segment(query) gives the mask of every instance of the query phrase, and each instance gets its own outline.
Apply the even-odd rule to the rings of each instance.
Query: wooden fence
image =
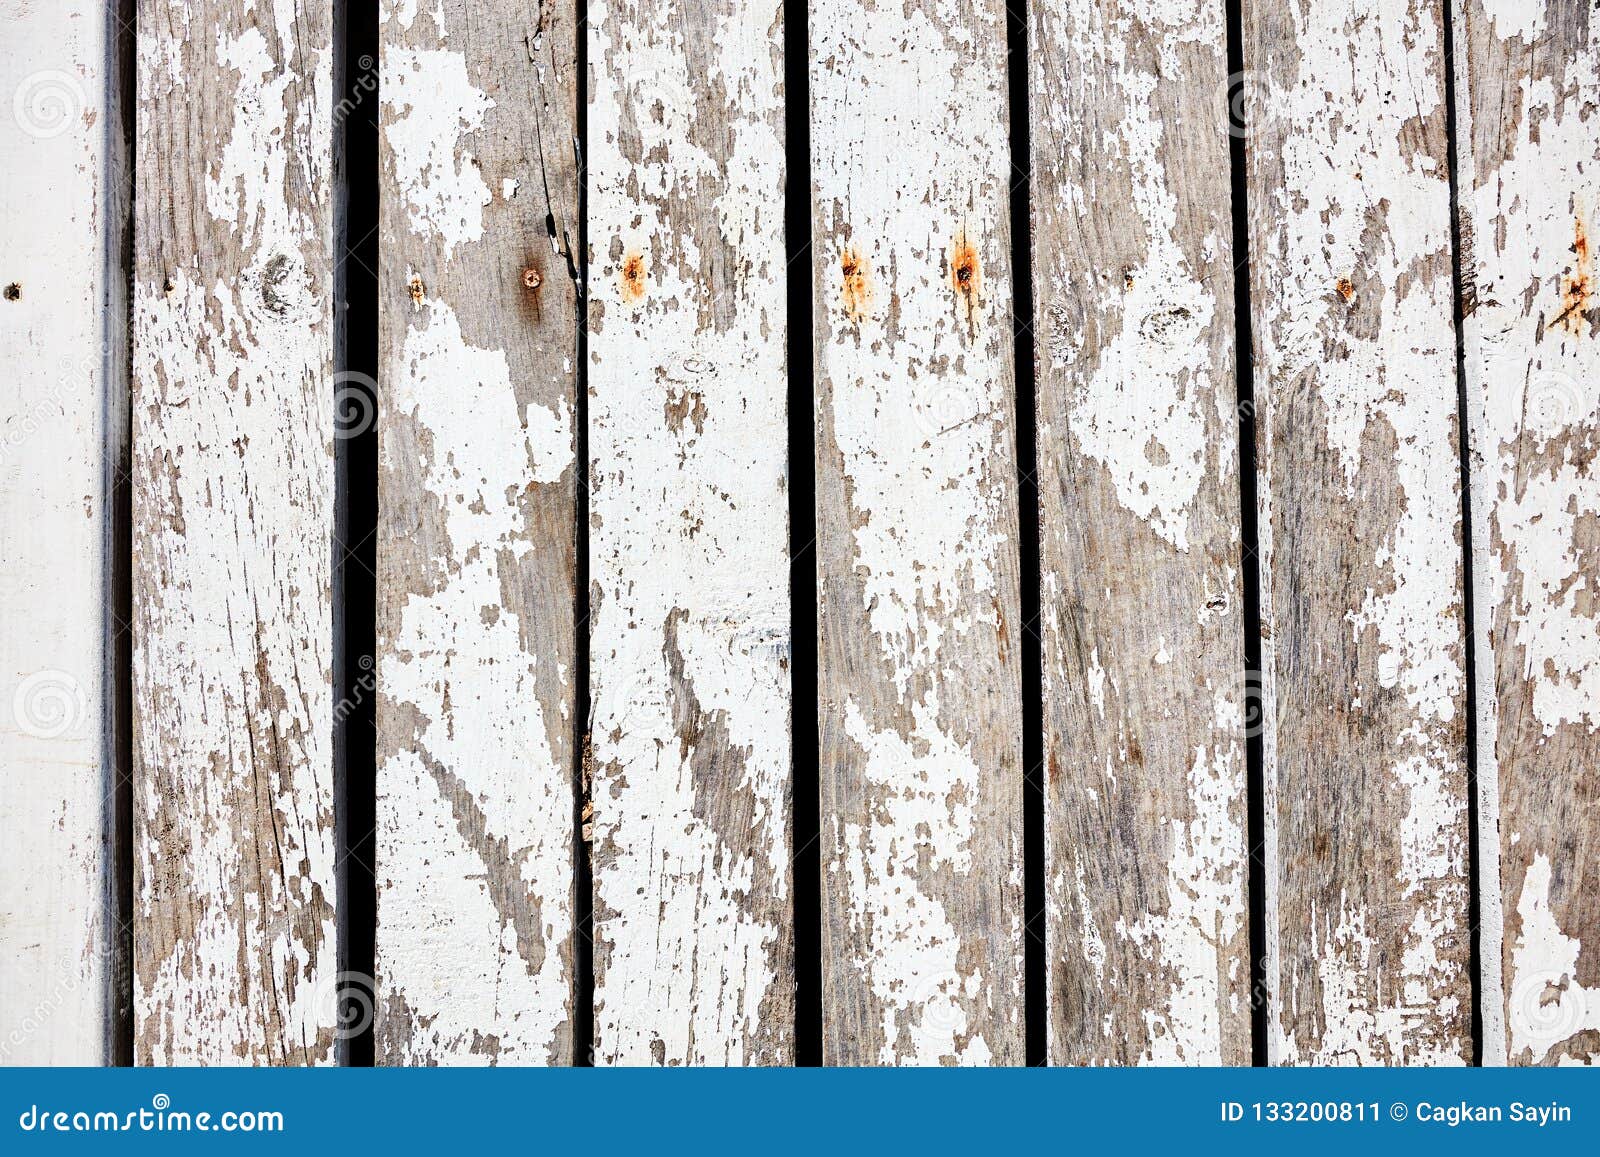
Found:
[[[810,0],[598,0],[585,4],[392,0],[0,0],[5,238],[0,309],[0,1057],[9,1063],[329,1063],[367,1022],[378,1064],[793,1064],[812,1045],[826,1064],[1588,1063],[1600,1057],[1600,357],[1591,229],[1600,218],[1600,5],[1591,0],[1030,0]],[[344,316],[360,200],[376,203],[376,383],[350,358]],[[376,431],[375,578],[353,572],[351,443]],[[351,582],[374,582],[375,652],[346,647]],[[377,172],[349,163],[353,124],[377,121]],[[350,831],[360,745],[374,833]],[[375,892],[375,938],[353,923],[355,879]],[[355,26],[377,19],[378,59],[350,51]]]

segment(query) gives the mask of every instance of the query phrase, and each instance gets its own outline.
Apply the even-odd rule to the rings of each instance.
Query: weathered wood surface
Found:
[[[1513,4],[1467,0],[1455,6],[1463,323],[1473,532],[1478,732],[1485,1063],[1595,1063],[1600,1057],[1600,610],[1594,590],[1600,574],[1600,471],[1600,309],[1595,300],[1594,231],[1600,223],[1600,14],[1591,3],[1537,0]]]
[[[1246,787],[1241,586],[1224,5],[1211,0],[1156,14],[1129,0],[1108,4],[1051,0],[1033,5],[1031,98],[1044,674],[1047,936],[1050,1055],[1053,1063],[1249,1064],[1251,1015],[1246,912]]]
[[[576,11],[557,5],[450,3],[442,6],[386,5],[382,22],[380,478],[376,1056],[380,1064],[570,1063],[574,990],[575,554],[577,299]]]
[[[1414,0],[1358,12],[1335,0],[1247,0],[1243,14],[1251,268],[1258,421],[1266,776],[1268,1053],[1276,1063],[1461,1063],[1470,1056],[1464,640],[1449,188],[1446,155],[1442,8],[1435,0]]]
[[[786,394],[782,9],[776,2],[694,4],[668,0],[606,2],[588,8],[589,401],[595,1034],[597,1063],[783,1063],[793,1061],[794,978],[789,823],[791,786],[785,398]]]
[[[125,943],[118,926],[112,842],[116,771],[114,737],[113,491],[126,464],[126,311],[124,251],[129,203],[115,7],[96,0],[51,4],[0,1],[0,90],[10,102],[0,120],[5,255],[0,270],[0,467],[0,571],[0,788],[0,1064],[104,1064],[115,1060],[113,1033]]]
[[[996,2],[871,7],[852,0],[818,0],[810,13],[817,524],[824,1058],[828,1064],[1013,1064],[1023,1062],[1023,875],[1019,584],[1009,242],[1004,9]]]
[[[314,1063],[334,1060],[337,993],[332,737],[330,561],[334,491],[331,244],[332,24],[329,0],[278,0],[269,7],[237,0],[142,0],[138,8],[137,189],[133,297],[134,902],[135,1058],[139,1063]]]

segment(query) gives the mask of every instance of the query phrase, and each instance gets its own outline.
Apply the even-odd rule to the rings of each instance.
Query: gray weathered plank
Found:
[[[332,741],[330,565],[334,489],[332,348],[331,5],[327,0],[280,0],[268,11],[244,0],[142,0],[138,8],[137,191],[133,305],[134,893],[135,1059],[141,1063],[316,1063],[334,1059],[337,991]]]
[[[571,1061],[574,984],[575,562],[577,299],[576,10],[562,5],[453,2],[435,7],[398,6],[385,12],[382,29],[380,350],[381,378],[378,573],[377,1060],[392,1064],[447,1063],[565,1064]]]
[[[1266,775],[1267,983],[1270,991],[1269,1054],[1278,1063],[1462,1063],[1471,1054],[1462,569],[1442,11],[1439,0],[1415,0],[1362,10],[1338,0],[1246,0],[1243,13],[1252,299],[1258,417]]]
[[[1594,230],[1600,222],[1600,13],[1592,3],[1538,0],[1512,5],[1460,0],[1455,4],[1463,325],[1472,501],[1483,937],[1484,1055],[1486,1063],[1549,1064],[1600,1062],[1600,606],[1594,594],[1600,571],[1600,471],[1600,310],[1594,298]]]
[[[924,6],[873,6],[853,0],[818,0],[810,14],[819,671],[824,1055],[826,1064],[1014,1064],[1023,1061],[1023,902],[1020,635],[1008,201],[1005,13],[1000,0],[943,0]]]
[[[1054,1063],[1249,1063],[1250,1045],[1244,701],[1224,5],[1210,0],[1162,14],[1132,1],[1035,0],[1031,96],[1045,724],[1047,929],[1050,1054]]]
[[[0,319],[0,580],[0,840],[0,1064],[102,1065],[116,1060],[115,1028],[125,1005],[125,939],[120,930],[114,869],[116,638],[114,503],[126,472],[126,240],[129,194],[120,55],[125,39],[116,4],[87,0],[52,3],[0,0],[0,91],[9,102],[0,118],[0,217],[6,222]]]
[[[789,824],[791,787],[786,454],[786,303],[781,6],[774,0],[601,2],[589,7],[589,426],[596,1062],[718,1065],[792,1061],[794,980]]]

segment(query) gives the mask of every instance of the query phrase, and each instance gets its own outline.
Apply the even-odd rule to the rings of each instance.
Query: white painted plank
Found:
[[[1455,17],[1465,366],[1470,459],[1478,721],[1484,1048],[1485,1064],[1600,1063],[1600,604],[1594,588],[1600,579],[1600,309],[1595,300],[1595,230],[1600,224],[1600,16],[1593,4],[1552,0],[1457,0]]]
[[[133,308],[134,888],[135,1060],[140,1063],[273,1064],[334,1060],[337,987],[333,792],[330,575],[334,489],[332,343],[331,0],[143,0],[138,11],[137,195]]]
[[[810,10],[813,244],[817,450],[824,1062],[831,1064],[1017,1064],[1023,1060],[1023,888],[1020,637],[1009,236],[1004,10],[998,0],[876,7],[853,0],[819,0]]]
[[[117,57],[120,31],[115,4],[87,0],[45,4],[5,0],[0,5],[0,158],[6,238],[0,285],[0,523],[0,820],[0,1063],[96,1065],[114,1060],[112,1035],[123,941],[114,910],[112,839],[115,770],[112,656],[115,631],[111,562],[116,474],[126,464],[126,297],[123,249],[129,200]]]
[[[1413,0],[1361,10],[1339,0],[1246,0],[1243,15],[1251,269],[1258,417],[1266,778],[1265,831],[1269,1056],[1275,1063],[1460,1064],[1470,1058],[1464,638],[1456,379],[1442,16],[1438,0]]]
[[[1219,0],[1152,6],[1132,0],[1036,0],[1031,94],[1044,674],[1047,946],[1050,1052],[1053,1063],[1248,1064],[1251,1044],[1250,968],[1248,959],[1245,720],[1239,501],[1224,5]]]
[[[542,4],[536,17],[508,2],[385,6],[382,25],[381,382],[378,571],[377,1061],[389,1064],[565,1064],[572,1056],[574,894],[576,454],[577,285],[569,272],[577,239],[575,10]]]
[[[786,303],[781,6],[773,0],[601,2],[588,8],[590,87],[588,133],[591,644],[596,1061],[600,1063],[782,1064],[793,1060],[793,991],[789,819],[791,787],[786,462]]]

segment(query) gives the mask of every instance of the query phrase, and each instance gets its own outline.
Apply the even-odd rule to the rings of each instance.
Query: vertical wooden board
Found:
[[[1191,0],[1154,11],[1130,1],[1036,0],[1031,94],[1045,722],[1047,931],[1050,1053],[1054,1063],[1249,1063],[1251,1010],[1246,909],[1247,843],[1237,432],[1224,5],[1218,0]]]
[[[377,1056],[380,1063],[566,1064],[572,1059],[575,732],[575,436],[577,338],[575,93],[575,9],[453,2],[437,7],[385,4],[382,27],[381,350],[379,580]]]
[[[1600,309],[1595,300],[1594,231],[1600,224],[1600,16],[1593,4],[1540,0],[1517,4],[1464,0],[1455,4],[1463,324],[1470,459],[1477,686],[1485,1061],[1517,1064],[1595,1063],[1600,1057],[1600,682],[1600,608],[1594,589],[1600,570]]]
[[[10,101],[0,116],[0,163],[7,173],[0,204],[8,227],[0,294],[0,414],[0,603],[6,610],[0,637],[0,821],[5,853],[0,862],[0,1064],[106,1064],[115,1059],[112,1035],[120,969],[112,848],[115,792],[112,546],[115,474],[126,466],[126,314],[124,246],[128,205],[118,57],[117,5],[90,0],[44,5],[5,0],[0,3],[0,90]]]
[[[1004,9],[998,1],[941,0],[925,6],[874,6],[851,0],[818,0],[810,14],[817,522],[820,760],[823,893],[823,1051],[826,1064],[1015,1064],[1023,1061],[1023,888],[1020,639],[1009,231]]]
[[[133,310],[134,888],[135,1060],[141,1063],[316,1063],[334,1060],[337,993],[332,738],[330,563],[334,490],[331,243],[332,25],[329,0],[141,0],[138,10],[137,191]]]
[[[793,1061],[794,977],[789,833],[791,786],[787,527],[782,8],[775,0],[689,4],[675,0],[603,1],[589,7],[589,364],[592,752],[596,1060],[601,1063],[712,1064],[784,1063]]]
[[[1265,830],[1269,1055],[1277,1063],[1462,1064],[1471,1052],[1461,539],[1442,12],[1437,0],[1413,0],[1360,12],[1333,0],[1247,0],[1244,9],[1244,102],[1249,105],[1248,182],[1258,421],[1266,776]]]

